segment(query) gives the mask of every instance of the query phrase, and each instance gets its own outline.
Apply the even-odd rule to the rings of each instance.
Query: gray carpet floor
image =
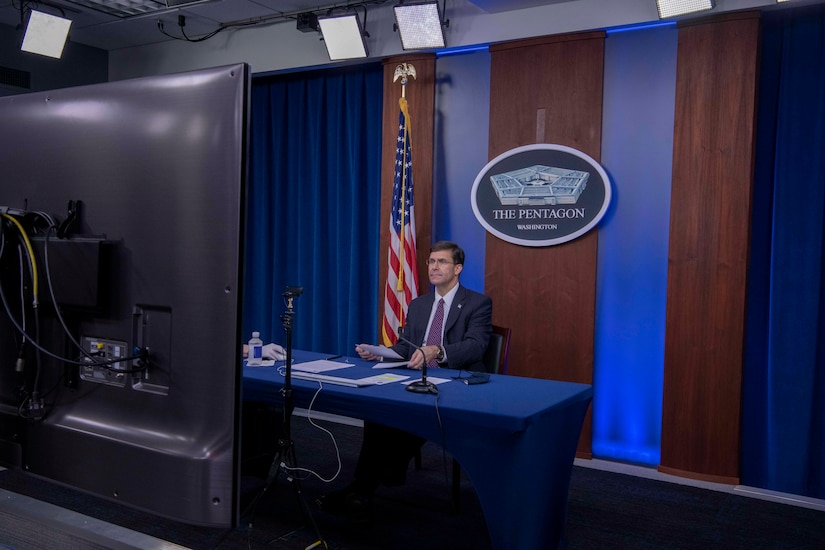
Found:
[[[714,548],[819,550],[825,548],[825,512],[721,492],[577,466],[573,470],[569,498],[565,546],[570,549],[701,549]],[[485,521],[469,479],[462,479],[461,508],[456,512],[450,497],[449,459],[438,446],[428,443],[422,453],[422,470],[410,470],[406,487],[381,489],[374,500],[373,522],[364,525],[326,514],[314,507],[315,498],[347,483],[360,447],[360,427],[323,423],[334,432],[342,460],[342,475],[331,484],[310,477],[300,482],[304,501],[310,505],[313,519],[329,548],[363,550],[383,549],[484,550],[490,547]],[[120,526],[140,535],[188,548],[208,550],[217,549],[304,549],[317,540],[316,531],[306,522],[291,484],[280,476],[249,511],[249,505],[265,485],[264,478],[250,474],[242,478],[241,507],[249,512],[235,529],[216,529],[180,524],[16,471],[0,471],[0,488],[97,521],[102,525]],[[31,548],[110,548],[149,547],[151,543],[109,544],[70,527],[63,528],[49,520],[0,506],[0,548],[23,550]],[[299,416],[293,420],[293,435],[299,465],[330,477],[338,467],[329,439]],[[101,533],[99,525],[89,532]]]

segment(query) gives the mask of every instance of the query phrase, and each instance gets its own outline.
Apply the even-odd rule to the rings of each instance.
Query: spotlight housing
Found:
[[[20,50],[58,59],[61,58],[72,22],[68,19],[34,10],[30,10],[29,18]]]
[[[714,8],[714,0],[657,0],[657,6],[660,20],[709,10]]]
[[[394,6],[396,25],[400,35],[403,49],[408,50],[442,48],[446,46],[442,20],[437,1],[409,4],[401,4]]]
[[[297,14],[297,30],[304,32],[319,32],[320,30],[318,19],[317,15],[311,12],[304,13]]]
[[[318,17],[318,23],[331,61],[361,58],[369,57],[360,20],[356,14],[347,14],[340,16]]]

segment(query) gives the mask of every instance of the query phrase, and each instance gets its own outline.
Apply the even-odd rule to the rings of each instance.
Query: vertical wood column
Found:
[[[387,269],[388,236],[391,201],[393,186],[399,119],[399,101],[402,91],[400,81],[393,82],[395,68],[402,63],[410,63],[415,67],[417,78],[409,77],[406,92],[410,116],[411,149],[413,174],[419,284],[419,295],[429,291],[426,266],[432,235],[432,196],[434,140],[435,54],[418,54],[388,58],[383,62],[384,68],[381,197],[379,261],[379,309],[377,319],[377,335],[380,342]]]
[[[598,232],[593,230],[579,238],[561,245],[544,247],[524,247],[506,242],[488,233],[486,243],[485,292],[493,299],[493,323],[509,327],[513,330],[508,367],[509,374],[592,384],[594,347],[596,275]],[[491,47],[491,73],[489,159],[510,149],[539,142],[564,145],[580,150],[598,161],[600,157],[605,33],[589,32],[512,42]],[[577,453],[581,457],[591,457],[591,421],[588,412]]]
[[[660,471],[715,482],[739,483],[741,383],[742,379],[747,273],[755,141],[755,119],[759,33],[758,13],[748,12],[706,19],[681,26],[679,33],[666,325],[661,462]]]

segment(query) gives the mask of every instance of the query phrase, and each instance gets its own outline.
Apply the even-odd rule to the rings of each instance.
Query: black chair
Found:
[[[485,352],[483,359],[487,372],[495,374],[506,374],[507,363],[509,354],[509,346],[511,333],[511,329],[493,325],[488,346]]]
[[[488,345],[483,358],[486,372],[493,374],[506,374],[507,365],[509,354],[509,348],[511,333],[511,329],[509,328],[493,325]],[[456,512],[458,512],[460,505],[461,483],[461,469],[457,460],[453,458],[452,463],[452,477],[451,490],[453,505]],[[415,469],[421,469],[421,455],[420,452],[414,457]]]

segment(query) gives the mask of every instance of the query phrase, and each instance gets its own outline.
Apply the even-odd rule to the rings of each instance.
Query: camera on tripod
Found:
[[[282,426],[277,440],[278,448],[271,463],[265,486],[261,490],[253,499],[244,515],[250,514],[257,502],[276,481],[281,472],[285,472],[287,481],[292,485],[300,507],[307,521],[313,528],[319,540],[308,548],[314,548],[320,545],[328,549],[327,544],[324,540],[313,517],[310,509],[303,496],[299,478],[293,474],[298,468],[291,428],[291,421],[294,408],[292,384],[292,350],[293,318],[295,314],[292,302],[303,292],[303,287],[297,286],[287,286],[282,295],[287,309],[281,317],[285,335],[284,345],[285,349],[285,363],[283,371],[284,384],[279,393],[283,396],[282,411]]]
[[[285,298],[296,298],[300,296],[303,290],[303,287],[291,286],[287,286],[285,292],[281,295]]]

